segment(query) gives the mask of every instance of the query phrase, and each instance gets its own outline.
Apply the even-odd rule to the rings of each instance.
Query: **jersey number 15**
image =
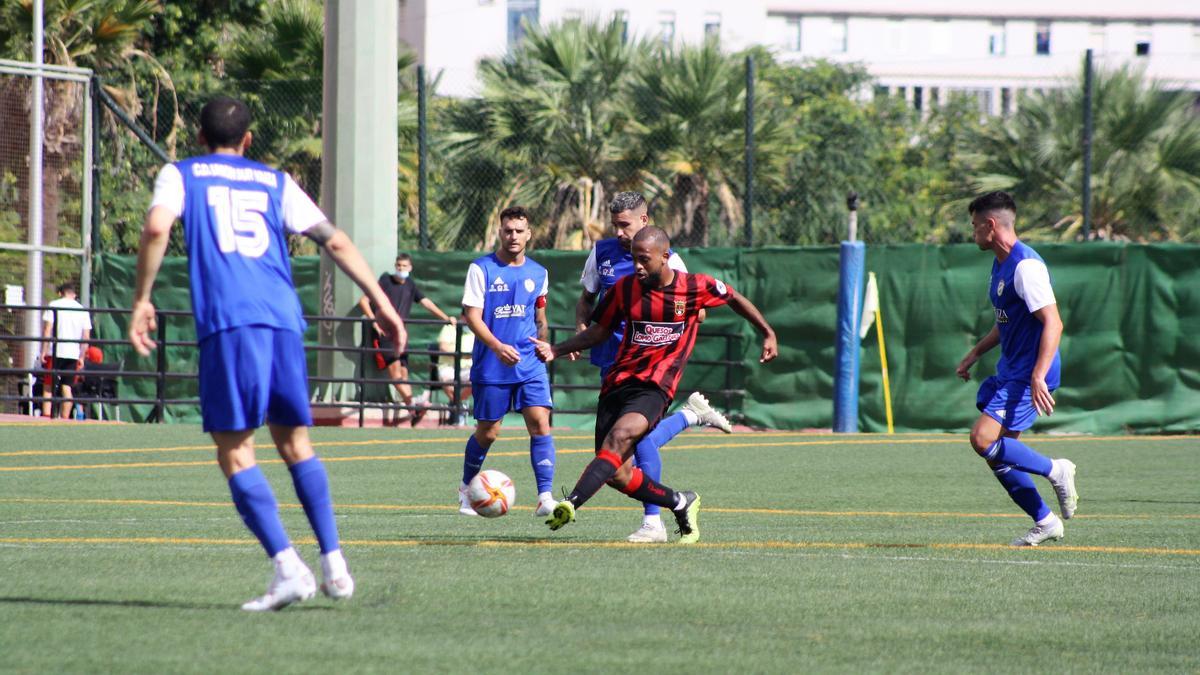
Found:
[[[207,190],[207,203],[215,216],[218,238],[218,245],[222,253],[237,252],[244,256],[254,258],[260,257],[267,251],[270,241],[267,225],[263,215],[269,209],[269,197],[264,191],[231,189],[227,186],[210,186]]]

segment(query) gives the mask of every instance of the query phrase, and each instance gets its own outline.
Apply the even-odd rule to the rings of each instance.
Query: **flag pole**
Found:
[[[891,397],[883,327],[882,325],[881,302],[875,308],[875,319],[877,338],[880,350],[882,380],[885,400],[885,409],[888,434],[894,434],[892,402]],[[872,272],[872,282],[874,282],[874,276]]]

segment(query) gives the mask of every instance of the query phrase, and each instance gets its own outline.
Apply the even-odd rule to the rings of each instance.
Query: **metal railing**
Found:
[[[168,323],[193,316],[189,311],[158,310],[154,370],[126,369],[133,349],[125,338],[61,339],[57,337],[59,312],[74,311],[48,306],[0,305],[0,313],[52,312],[50,336],[7,334],[0,330],[0,347],[7,351],[9,364],[22,363],[23,350],[49,343],[49,354],[55,354],[60,343],[81,343],[80,359],[83,360],[83,345],[101,347],[109,363],[114,363],[110,356],[123,355],[115,360],[118,368],[94,371],[46,367],[40,362],[32,369],[9,366],[0,367],[0,381],[6,385],[0,392],[0,404],[15,403],[19,412],[32,415],[37,405],[48,399],[53,405],[65,402],[98,406],[144,405],[151,406],[146,422],[163,422],[167,406],[187,405],[200,406],[198,397],[169,397],[168,381],[198,381],[198,373],[174,370],[167,349],[198,349],[198,341],[168,338]],[[427,356],[432,367],[434,359],[452,358],[453,381],[428,378],[415,378],[401,379],[367,377],[369,364],[384,351],[373,346],[354,346],[305,344],[306,353],[335,352],[349,356],[357,362],[357,375],[350,377],[309,375],[310,391],[325,385],[357,385],[355,399],[330,401],[312,400],[311,407],[357,410],[359,427],[365,425],[365,412],[370,409],[393,412],[423,408],[428,411],[452,415],[466,412],[461,402],[463,389],[471,384],[460,375],[463,361],[472,356],[462,350],[465,321],[456,324],[454,351],[420,347],[410,341],[405,353],[410,356]],[[153,398],[130,396],[58,396],[57,390],[34,397],[34,383],[49,376],[70,376],[85,377],[89,375],[122,380],[154,380]],[[705,389],[709,395],[722,397],[727,411],[746,391],[735,387],[735,368],[743,364],[736,357],[737,333],[709,332],[703,336],[725,340],[724,359],[691,359],[689,365],[723,368],[723,389]],[[451,386],[454,394],[446,404],[412,405],[401,402],[366,400],[369,385],[389,387],[398,384],[438,389]],[[586,384],[557,383],[560,359],[549,363],[548,372],[553,391],[599,391],[599,377]],[[308,322],[326,321],[359,324],[362,335],[369,335],[371,319],[364,317],[304,316]],[[86,308],[91,315],[129,316],[130,309]],[[550,342],[558,342],[562,333],[573,334],[575,329],[567,325],[554,325],[549,328]],[[594,407],[570,408],[555,407],[555,414],[593,414]],[[408,319],[406,325],[446,325],[436,320]],[[13,379],[17,382],[16,393],[11,393]]]

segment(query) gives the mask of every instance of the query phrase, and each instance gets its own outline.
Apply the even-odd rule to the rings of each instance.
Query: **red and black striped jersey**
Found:
[[[693,349],[699,325],[699,314],[702,309],[727,304],[733,289],[709,275],[677,272],[672,283],[662,288],[651,288],[642,284],[635,274],[621,278],[603,298],[593,313],[592,321],[610,329],[618,329],[624,320],[626,329],[614,362],[603,381],[601,395],[630,380],[644,381],[659,387],[672,399],[685,365]]]

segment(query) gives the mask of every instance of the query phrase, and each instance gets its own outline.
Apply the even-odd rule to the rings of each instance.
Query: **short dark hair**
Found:
[[[406,252],[402,252],[397,254],[395,263],[398,263],[406,261],[412,263],[412,256]]]
[[[242,139],[249,128],[251,121],[249,109],[243,101],[222,95],[211,99],[202,109],[200,117],[200,129],[209,148],[222,148],[235,147]]]
[[[78,293],[76,284],[72,281],[66,281],[58,285],[57,289],[60,294],[65,294],[63,293],[69,292]]]
[[[671,245],[669,235],[662,229],[658,227],[650,225],[643,228],[634,236],[633,242],[637,243],[642,242],[648,242],[654,245],[660,246],[665,249],[669,249]]]
[[[610,213],[617,214],[636,209],[647,204],[643,195],[637,192],[628,191],[626,192],[619,192],[615,194],[610,204]]]
[[[508,207],[501,211],[500,216],[500,223],[503,224],[509,220],[518,219],[530,220],[530,215],[527,209],[522,206],[516,205]]]
[[[1009,193],[1002,191],[992,191],[978,197],[971,201],[968,207],[968,212],[973,215],[977,213],[984,213],[999,210],[1009,210],[1015,215],[1017,211],[1015,201]]]

